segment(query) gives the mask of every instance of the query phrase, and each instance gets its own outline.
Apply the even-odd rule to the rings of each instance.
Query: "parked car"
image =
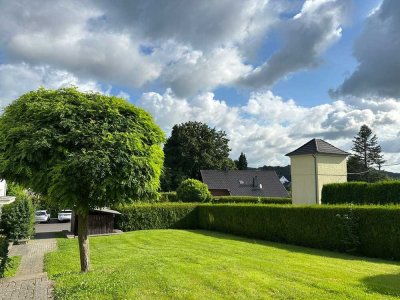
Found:
[[[62,210],[62,211],[58,213],[58,221],[60,222],[71,221],[72,211],[73,210],[66,209]]]
[[[35,213],[35,222],[39,223],[48,222],[50,221],[50,214],[48,214],[46,210],[37,210]]]

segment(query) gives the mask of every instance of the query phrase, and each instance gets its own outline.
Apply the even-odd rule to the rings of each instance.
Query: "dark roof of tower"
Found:
[[[349,155],[349,153],[342,150],[321,139],[313,139],[308,142],[295,150],[285,155],[288,156],[300,155],[309,154],[324,154],[345,155]]]

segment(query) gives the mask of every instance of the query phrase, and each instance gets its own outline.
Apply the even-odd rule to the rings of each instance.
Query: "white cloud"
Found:
[[[400,105],[396,111],[387,110],[387,103],[376,102],[375,109],[354,106],[342,101],[336,101],[330,104],[323,104],[308,108],[299,105],[293,100],[285,100],[269,91],[253,93],[244,107],[230,106],[224,101],[216,99],[212,93],[204,93],[192,98],[177,98],[170,89],[162,95],[157,93],[144,93],[138,104],[152,113],[156,120],[165,131],[169,133],[173,125],[191,120],[204,122],[213,127],[226,131],[229,138],[233,158],[239,157],[240,152],[245,152],[250,164],[254,166],[260,166],[264,164],[279,165],[287,164],[289,160],[284,155],[314,137],[321,137],[349,152],[351,145],[351,139],[358,131],[361,125],[366,124],[372,127],[377,134],[385,151],[387,139],[391,141],[391,146],[387,148],[388,161],[400,160],[400,155],[391,153],[395,149],[400,149],[400,142],[393,139],[400,134],[398,130],[400,121],[393,119],[393,114],[400,114]]]
[[[217,48],[209,53],[204,53],[200,51],[192,51],[188,50],[175,61],[169,64],[162,74],[163,81],[174,90],[175,94],[183,97],[193,95],[200,91],[207,91],[212,90],[216,87],[222,85],[229,85],[246,72],[250,71],[250,67],[243,64],[242,59],[236,48]]]
[[[145,83],[153,80],[157,78],[161,70],[161,66],[151,61],[149,57],[139,54],[139,46],[132,41],[126,34],[120,34],[98,33],[88,32],[85,28],[85,24],[81,24],[81,28],[76,30],[75,35],[70,35],[69,31],[53,36],[44,31],[16,34],[10,38],[7,44],[7,50],[13,58],[38,65],[48,64],[61,69],[65,69],[83,78],[94,78],[98,80],[106,81],[112,84],[120,84],[126,86],[140,87]]]
[[[38,88],[42,86],[49,88],[57,88],[69,86],[74,86],[83,91],[101,91],[100,87],[96,82],[89,80],[80,80],[72,74],[68,72],[55,69],[48,66],[40,66],[32,67],[24,63],[19,64],[6,64],[0,65],[0,106],[3,107],[10,103],[24,93]]]
[[[210,91],[220,86],[235,86],[239,81],[248,86],[260,86],[269,85],[290,73],[314,66],[326,48],[340,36],[340,27],[347,0],[330,0],[314,2],[307,1],[296,18],[288,22],[280,20],[280,14],[293,5],[285,2],[269,0],[232,1],[226,0],[190,1],[173,0],[161,2],[153,0],[139,1],[89,1],[67,0],[38,2],[22,0],[0,2],[0,52],[5,52],[9,63],[15,64],[24,62],[36,66],[48,65],[56,69],[65,70],[81,78],[95,80],[122,87],[141,88],[160,83],[172,89],[177,96],[188,97],[200,92]],[[254,69],[251,63],[256,60],[269,31],[278,29],[285,35],[286,44],[262,66]]]

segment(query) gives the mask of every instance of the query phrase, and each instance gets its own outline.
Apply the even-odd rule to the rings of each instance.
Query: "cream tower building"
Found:
[[[349,153],[339,149],[323,140],[319,139],[313,139],[297,149],[285,155],[291,158],[292,198],[292,204],[321,204],[321,195],[323,184],[347,182],[347,157]]]

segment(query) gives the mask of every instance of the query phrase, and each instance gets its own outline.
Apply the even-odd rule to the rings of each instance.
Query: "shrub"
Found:
[[[208,189],[207,185],[203,183],[200,181],[193,179],[185,179],[179,186],[176,192],[178,200],[184,202],[202,202],[211,201],[212,197],[211,194]]]
[[[197,214],[197,204],[175,203],[174,204],[168,203],[159,203],[157,204],[139,204],[119,206],[116,209],[123,214],[117,216],[115,222],[115,227],[124,231],[129,231],[149,229],[179,228],[182,229],[192,229],[197,228],[197,223],[198,219]]]
[[[358,182],[336,183],[324,185],[322,191],[322,204],[340,204],[344,203],[363,204],[400,204],[400,181],[383,181],[374,183]]]
[[[250,205],[239,204],[235,205],[199,205],[199,224],[200,228],[219,231],[252,238],[264,239],[270,241],[279,242],[337,251],[343,251],[367,256],[391,259],[400,259],[400,207],[396,206],[392,207],[364,206],[355,207],[343,206],[288,206],[266,205]]]
[[[9,240],[16,241],[22,239],[29,239],[34,233],[34,208],[31,200],[28,196],[24,195],[25,196],[18,196],[16,200],[12,203],[2,206],[1,227]]]
[[[269,204],[290,204],[292,203],[291,198],[277,197],[264,197],[244,196],[221,196],[217,197],[213,197],[213,198],[212,202],[217,204],[220,203],[250,203]]]
[[[0,235],[0,278],[4,277],[4,273],[7,261],[8,255],[8,241],[6,237]]]

